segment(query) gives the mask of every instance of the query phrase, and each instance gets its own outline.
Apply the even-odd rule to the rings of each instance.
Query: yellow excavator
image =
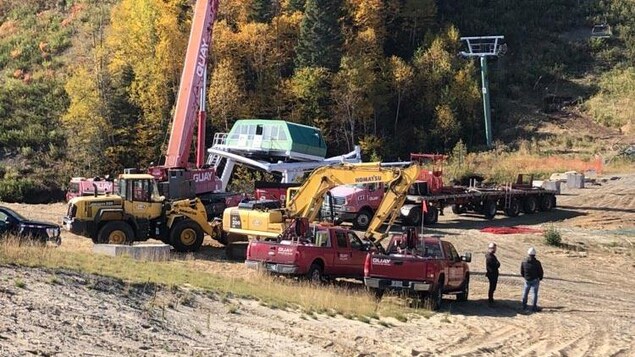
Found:
[[[366,231],[365,237],[378,243],[387,235],[379,230],[388,218],[388,226],[392,225],[399,214],[399,208],[403,205],[409,188],[416,180],[421,169],[419,165],[412,163],[396,166],[386,166],[379,163],[363,163],[359,164],[344,164],[316,169],[299,188],[288,188],[286,208],[281,209],[268,206],[268,202],[251,201],[232,208],[224,209],[222,221],[223,241],[226,241],[226,253],[229,258],[244,256],[249,238],[268,239],[276,239],[293,223],[295,218],[305,218],[309,223],[316,220],[329,190],[339,185],[354,184],[381,183],[387,184],[388,188]]]

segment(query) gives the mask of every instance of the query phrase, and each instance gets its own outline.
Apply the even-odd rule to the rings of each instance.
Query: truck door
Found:
[[[5,234],[13,233],[17,233],[16,227],[17,225],[14,219],[9,215],[2,210],[0,210],[0,237],[4,235]]]
[[[345,230],[334,230],[335,240],[335,255],[334,274],[341,275],[351,275],[351,262],[353,258],[352,250],[349,244],[349,239]]]
[[[374,210],[378,208],[384,194],[384,184],[382,183],[376,184],[378,183],[373,183],[368,185],[368,203],[370,207]]]
[[[350,272],[350,276],[362,278],[363,276],[363,268],[367,253],[361,240],[354,232],[347,232],[347,236],[351,249]]]
[[[463,276],[463,265],[459,255],[451,244],[447,242],[442,242],[444,251],[448,260],[449,273],[448,282],[448,287],[454,289],[459,288],[462,282]]]

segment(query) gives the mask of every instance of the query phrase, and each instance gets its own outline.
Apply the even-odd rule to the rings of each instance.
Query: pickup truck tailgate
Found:
[[[297,247],[296,245],[280,244],[276,242],[256,241],[252,241],[249,245],[247,253],[247,260],[263,262],[273,262],[281,264],[295,264]]]
[[[413,256],[385,255],[372,255],[371,258],[369,270],[366,276],[368,277],[387,278],[391,279],[397,277],[404,280],[425,280],[426,276],[426,269],[435,264],[434,260]]]

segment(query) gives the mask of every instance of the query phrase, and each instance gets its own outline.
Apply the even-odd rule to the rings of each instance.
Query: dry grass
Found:
[[[155,283],[167,286],[181,286],[185,285],[219,294],[229,301],[234,298],[243,298],[259,300],[263,306],[303,311],[311,316],[317,314],[350,316],[360,318],[383,316],[399,318],[405,314],[430,314],[424,310],[416,310],[408,307],[403,299],[386,299],[379,304],[361,287],[344,288],[331,285],[318,286],[289,279],[278,279],[262,274],[244,274],[244,276],[228,276],[220,274],[200,271],[196,269],[196,261],[188,260],[161,262],[142,262],[133,260],[127,257],[112,257],[56,248],[21,245],[10,239],[6,239],[0,245],[0,264],[14,264],[30,267],[41,267],[53,269],[67,269],[84,273],[117,278],[129,283]]]
[[[632,172],[635,168],[632,162],[628,162],[616,160],[611,161],[609,165],[604,165],[602,157],[585,157],[578,155],[545,155],[526,148],[526,149],[513,152],[497,149],[483,153],[471,153],[465,156],[460,164],[456,161],[449,163],[447,171],[450,178],[458,178],[463,175],[476,173],[484,175],[490,181],[499,183],[514,182],[518,173],[534,174],[535,179],[545,179],[555,172],[577,171],[582,172],[589,170],[594,170],[599,174],[619,172]]]

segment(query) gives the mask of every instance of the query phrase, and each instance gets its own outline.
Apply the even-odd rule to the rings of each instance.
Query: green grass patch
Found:
[[[544,231],[543,236],[545,244],[552,246],[560,247],[562,244],[562,239],[560,231],[559,231],[555,226],[551,225]]]
[[[15,285],[17,288],[24,289],[26,288],[26,284],[23,280],[19,279],[15,281]]]

